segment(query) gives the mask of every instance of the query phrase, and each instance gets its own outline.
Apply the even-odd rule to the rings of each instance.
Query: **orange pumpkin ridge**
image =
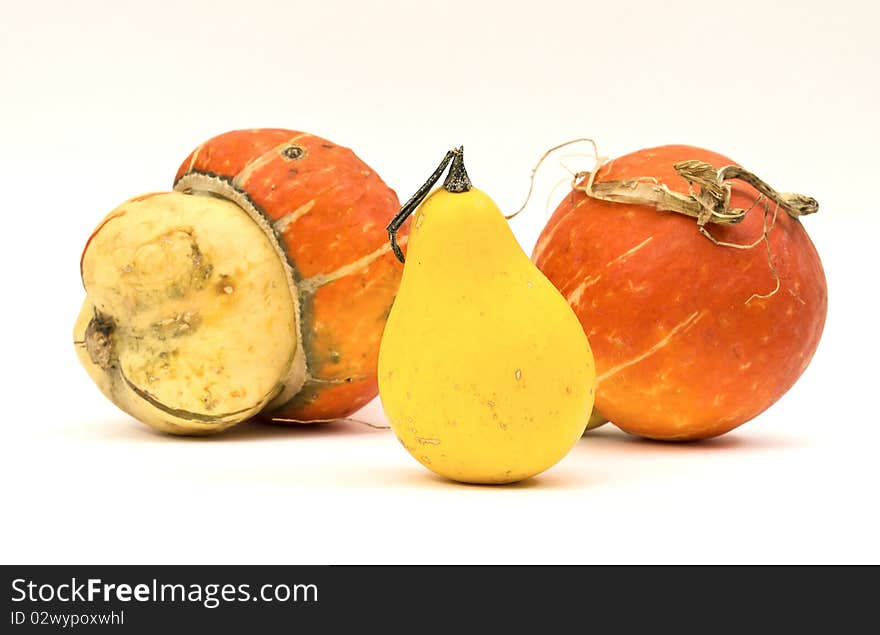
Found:
[[[261,217],[282,249],[291,270],[298,296],[300,341],[305,354],[306,380],[302,387],[282,403],[274,403],[267,417],[280,420],[310,421],[345,417],[366,404],[377,395],[376,367],[379,342],[402,272],[388,246],[385,226],[400,206],[395,194],[376,173],[347,149],[314,135],[283,129],[232,131],[208,141],[185,158],[175,177],[175,189],[199,191],[210,178],[209,191],[227,196]]]

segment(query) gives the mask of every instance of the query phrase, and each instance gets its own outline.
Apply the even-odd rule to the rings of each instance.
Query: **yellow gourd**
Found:
[[[449,177],[418,207],[413,220],[401,285],[384,332],[379,354],[379,386],[383,407],[400,442],[420,462],[434,472],[454,480],[475,483],[510,483],[530,477],[554,465],[573,447],[585,429],[594,401],[595,373],[592,354],[585,333],[569,304],[522,251],[499,208],[486,194],[469,184],[460,148],[449,152],[437,171],[392,221],[389,231],[395,252],[403,260],[395,241],[396,230],[421,201],[451,161]]]

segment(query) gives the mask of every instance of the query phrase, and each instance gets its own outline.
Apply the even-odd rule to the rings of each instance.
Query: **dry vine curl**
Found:
[[[670,211],[695,218],[698,231],[716,245],[745,250],[754,248],[763,242],[766,246],[768,265],[775,282],[775,288],[767,294],[754,294],[746,300],[746,305],[755,298],[768,299],[780,290],[780,278],[773,264],[769,236],[776,223],[779,208],[795,219],[818,211],[818,203],[814,198],[795,193],[778,192],[755,174],[736,165],[730,165],[717,168],[709,163],[697,160],[680,161],[673,165],[676,172],[689,183],[689,190],[686,195],[672,190],[652,177],[643,177],[615,180],[597,180],[598,171],[610,161],[600,155],[595,140],[582,138],[555,145],[542,155],[532,171],[529,190],[525,201],[519,209],[505,218],[512,219],[524,209],[532,196],[536,172],[549,155],[564,147],[583,142],[591,144],[595,163],[591,171],[580,171],[574,174],[571,186],[591,198],[608,202],[651,206],[661,211]],[[740,223],[759,203],[764,206],[762,235],[751,244],[742,244],[718,241],[707,228],[710,223],[725,225]],[[740,180],[752,186],[760,194],[747,210],[730,206],[731,180]],[[770,202],[776,203],[771,219]]]
[[[381,430],[390,430],[390,426],[372,423],[367,421],[350,417],[330,418],[304,420],[292,418],[276,417],[270,417],[270,422],[287,424],[291,423],[298,424],[330,423],[339,422],[347,422],[354,423],[374,429]]]

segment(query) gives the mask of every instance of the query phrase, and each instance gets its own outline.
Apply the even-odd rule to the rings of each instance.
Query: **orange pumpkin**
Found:
[[[376,370],[380,338],[403,271],[391,253],[385,227],[400,206],[396,195],[379,176],[350,150],[312,134],[281,129],[237,130],[212,138],[194,150],[177,169],[175,191],[214,194],[235,201],[254,218],[264,217],[288,260],[299,297],[298,325],[300,342],[305,354],[305,383],[283,403],[276,402],[266,416],[278,421],[306,421],[332,419],[347,416],[374,398],[378,392]]]
[[[764,242],[751,249],[737,249],[714,244],[699,232],[695,218],[645,205],[597,200],[578,190],[565,197],[541,234],[533,254],[534,262],[568,299],[588,335],[595,356],[598,384],[595,408],[626,432],[655,439],[682,440],[706,438],[724,433],[755,417],[782,396],[804,371],[816,350],[824,325],[827,306],[826,283],[820,259],[801,222],[780,210],[768,235],[772,269]],[[628,179],[655,182],[685,195],[690,185],[673,167],[676,162],[695,159],[719,167],[734,163],[725,157],[699,148],[677,145],[642,150],[614,160],[597,171],[595,182]],[[718,241],[748,245],[763,235],[765,210],[758,204],[738,224],[705,226]],[[746,183],[731,181],[730,207],[749,209],[759,193]]]

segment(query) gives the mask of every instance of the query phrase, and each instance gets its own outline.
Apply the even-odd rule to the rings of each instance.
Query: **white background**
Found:
[[[5,563],[690,562],[879,562],[877,492],[880,443],[877,398],[878,125],[877,2],[559,2],[263,2],[83,2],[4,2],[0,27],[0,170],[3,176],[3,396],[1,557]],[[721,439],[698,444],[668,445],[638,441],[606,427],[582,440],[565,460],[543,476],[513,487],[461,486],[433,477],[407,455],[390,432],[352,423],[301,429],[245,425],[212,439],[192,440],[155,435],[103,399],[76,362],[70,331],[84,293],[77,276],[80,250],[96,221],[123,200],[142,192],[168,189],[178,164],[198,143],[230,128],[282,126],[313,132],[355,149],[405,200],[452,145],[465,144],[471,178],[507,211],[520,206],[533,163],[546,148],[566,139],[591,135],[608,156],[663,143],[692,143],[724,153],[782,188],[815,196],[823,208],[804,222],[824,260],[831,297],[826,331],[814,361],[797,385],[770,411]],[[528,253],[549,213],[540,199],[512,223]],[[375,402],[358,417],[381,425],[381,408]],[[566,172],[557,164],[548,168],[543,192]]]

